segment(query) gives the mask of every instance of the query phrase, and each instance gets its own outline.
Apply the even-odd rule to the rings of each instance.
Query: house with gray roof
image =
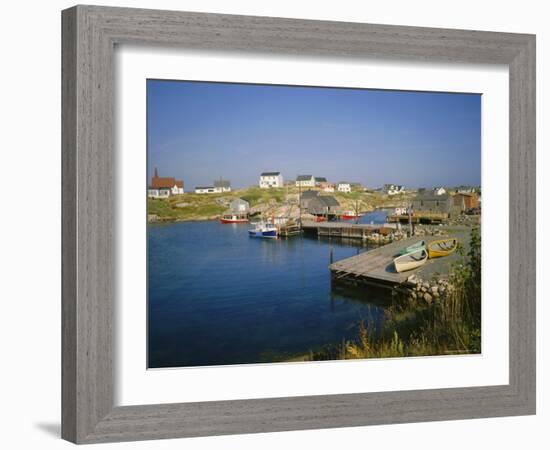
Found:
[[[259,187],[264,189],[275,188],[282,188],[284,185],[284,181],[281,172],[263,172],[260,174]]]
[[[341,211],[340,203],[336,199],[335,197],[328,195],[321,195],[311,198],[307,207],[307,212],[314,215],[325,215],[332,216],[339,215]]]
[[[412,207],[414,212],[433,212],[450,214],[452,209],[452,197],[447,193],[440,195],[435,194],[433,191],[422,191],[412,201]]]
[[[315,178],[311,175],[298,175],[295,183],[297,187],[314,187],[315,185]]]

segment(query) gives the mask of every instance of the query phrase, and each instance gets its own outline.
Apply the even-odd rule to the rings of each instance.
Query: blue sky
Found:
[[[147,80],[148,110],[148,179],[158,166],[160,176],[172,176],[184,180],[186,192],[199,185],[210,185],[220,177],[231,180],[233,187],[243,187],[256,184],[262,171],[282,171],[285,180],[294,179],[299,173],[325,177],[331,181],[358,181],[369,187],[379,187],[387,182],[413,187],[427,187],[441,185],[481,184],[481,96],[476,94],[460,94],[278,86],[155,80]]]

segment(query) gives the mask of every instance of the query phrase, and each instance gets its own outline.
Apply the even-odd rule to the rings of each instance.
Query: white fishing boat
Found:
[[[254,228],[248,231],[250,237],[265,238],[277,238],[277,227],[271,223],[261,222],[256,223]]]

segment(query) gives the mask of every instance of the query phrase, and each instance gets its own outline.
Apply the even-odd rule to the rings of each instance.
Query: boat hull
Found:
[[[425,264],[428,259],[428,252],[424,249],[419,249],[412,252],[398,257],[394,259],[395,270],[399,273],[412,270],[420,267]]]
[[[275,230],[260,231],[254,230],[249,230],[249,235],[250,237],[261,238],[277,238],[277,231]]]
[[[402,249],[397,253],[400,255],[404,255],[413,252],[417,250],[426,249],[426,242],[423,240],[416,243],[406,247]]]
[[[428,255],[430,259],[442,257],[447,256],[454,252],[458,245],[458,240],[455,238],[448,238],[450,239],[445,239],[434,241],[428,244],[427,248],[428,252]]]
[[[231,219],[221,218],[220,221],[222,224],[239,223],[247,223],[250,221],[247,219]]]
[[[352,220],[357,219],[363,217],[363,214],[359,214],[361,215],[343,215],[341,216],[342,220]]]

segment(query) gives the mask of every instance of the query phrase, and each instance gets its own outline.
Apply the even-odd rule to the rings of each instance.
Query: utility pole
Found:
[[[414,230],[412,220],[412,215],[413,213],[412,208],[412,204],[410,204],[407,210],[409,223],[409,230],[410,236],[414,236]]]
[[[298,183],[299,189],[299,216],[300,230],[302,227],[302,213],[301,196],[301,182]]]

